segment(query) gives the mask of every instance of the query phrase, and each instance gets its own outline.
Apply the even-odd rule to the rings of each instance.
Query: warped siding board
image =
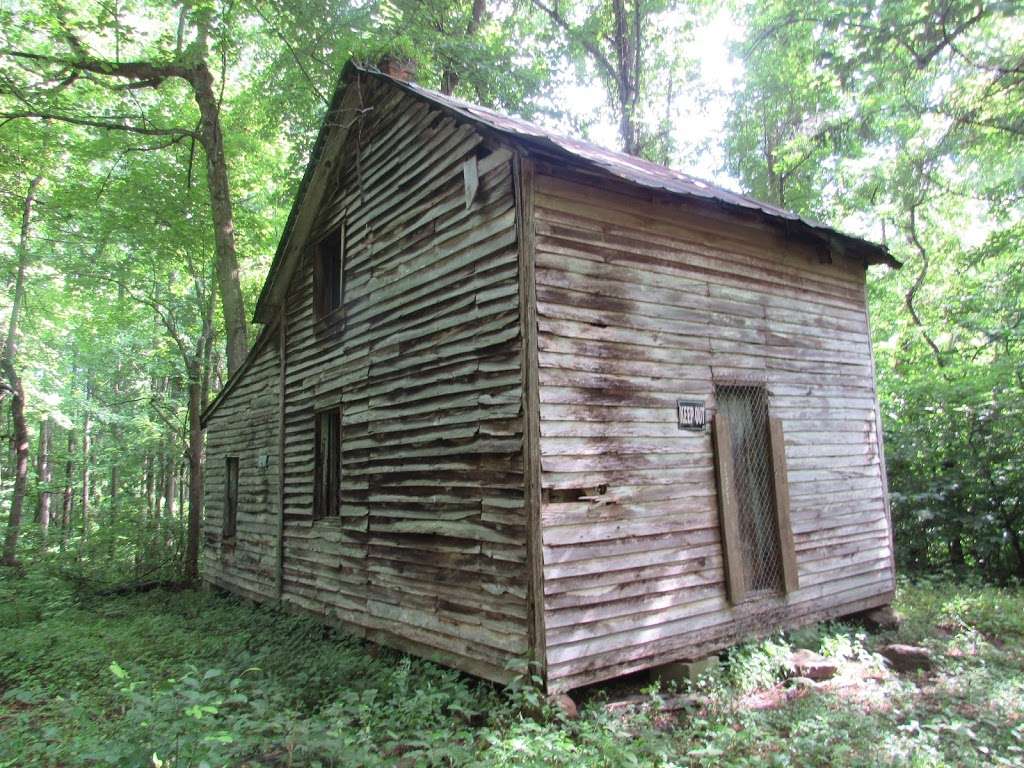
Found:
[[[586,178],[540,172],[537,176],[536,243],[542,485],[546,493],[589,488],[597,502],[544,503],[541,517],[544,552],[548,689],[564,690],[727,643],[744,635],[888,602],[893,585],[876,434],[876,406],[861,265],[845,259],[823,265],[810,249],[755,229],[727,228],[680,204],[665,209],[586,183]],[[786,596],[729,606],[719,529],[710,433],[680,431],[676,423],[676,399],[700,398],[713,410],[716,381],[758,381],[768,388],[772,416],[782,418],[799,589]]]
[[[207,421],[203,536],[205,544],[202,563],[204,578],[218,586],[261,601],[276,598],[275,587],[278,492],[278,451],[277,447],[278,423],[279,362],[276,331],[272,330],[257,341],[256,353],[244,374]],[[221,541],[225,498],[225,469],[227,457],[237,457],[239,462],[238,501],[234,541]]]
[[[369,117],[346,145],[339,165],[343,170],[313,223],[313,240],[345,221],[343,329],[327,334],[312,318],[313,267],[308,257],[298,266],[287,293],[287,375],[285,397],[285,458],[284,603],[324,614],[365,636],[411,650],[418,649],[448,664],[507,680],[506,661],[526,654],[525,514],[522,487],[522,408],[517,253],[510,153],[500,149],[481,151],[482,136],[410,97],[372,88],[363,94]],[[342,504],[340,520],[312,520],[313,411],[340,405],[342,412]],[[467,157],[478,157],[479,185],[471,207],[465,205],[462,166]]]

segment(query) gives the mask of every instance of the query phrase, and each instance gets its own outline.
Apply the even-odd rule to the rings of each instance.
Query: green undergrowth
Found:
[[[537,714],[537,696],[525,681],[504,690],[426,662],[363,643],[308,620],[213,593],[189,590],[99,597],[36,565],[21,574],[0,573],[0,766],[328,766],[419,765],[541,766],[896,765],[903,766],[1024,765],[1024,592],[937,582],[900,585],[899,607],[907,619],[900,631],[872,635],[843,624],[820,625],[730,649],[723,665],[696,685],[703,704],[678,717],[650,707],[631,715],[609,714],[604,705],[615,686],[588,691],[578,720],[566,721],[550,710]],[[808,647],[838,661],[846,683],[797,690],[784,685],[790,648]],[[882,643],[896,641],[923,644],[935,653],[935,669],[907,675],[885,675],[874,651]],[[657,685],[640,688],[655,699]]]

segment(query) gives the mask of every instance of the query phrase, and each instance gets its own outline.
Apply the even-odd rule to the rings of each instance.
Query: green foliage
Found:
[[[741,692],[748,692],[756,689],[769,687],[782,680],[790,670],[789,655],[792,649],[789,643],[780,637],[765,640],[761,642],[736,646],[730,650],[727,663],[727,673],[724,679],[731,688]]]
[[[429,663],[361,643],[310,620],[206,592],[184,591],[102,596],[60,578],[42,562],[34,562],[19,577],[8,571],[0,579],[0,623],[7,629],[0,653],[0,766],[295,766],[462,765],[489,766],[716,766],[771,765],[912,766],[1013,765],[1024,755],[1024,598],[1020,590],[960,586],[942,581],[900,582],[899,599],[906,621],[899,633],[871,636],[842,625],[821,625],[732,649],[724,666],[697,685],[707,704],[677,720],[653,709],[626,715],[607,712],[600,694],[584,701],[579,719],[569,721],[545,709],[529,684],[527,664],[520,682],[504,691]],[[812,692],[787,700],[782,681],[789,647],[816,649],[846,664],[871,660],[870,648],[890,640],[927,643],[937,655],[940,668],[926,680],[892,678],[858,698],[844,693]],[[779,701],[765,710],[750,704],[767,695]]]

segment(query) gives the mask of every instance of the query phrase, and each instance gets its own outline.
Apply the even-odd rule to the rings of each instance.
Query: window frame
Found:
[[[221,534],[222,541],[230,542],[235,540],[237,533],[237,518],[239,501],[240,481],[240,459],[236,456],[225,456],[224,501]]]
[[[735,606],[748,598],[760,598],[785,595],[799,589],[794,540],[790,516],[788,480],[782,419],[772,415],[770,391],[765,381],[723,381],[715,381],[716,408],[712,424],[713,446],[721,535],[727,591],[730,602]],[[718,401],[723,389],[747,388],[761,390],[765,399],[766,434],[766,460],[771,477],[770,495],[775,526],[779,575],[778,591],[754,590],[747,580],[748,565],[740,529],[740,501],[737,491],[731,428],[728,417],[721,411]]]
[[[312,247],[313,275],[313,308],[315,320],[320,324],[340,320],[345,300],[345,282],[344,278],[345,260],[345,238],[344,225],[340,224],[321,237]]]
[[[320,520],[340,517],[341,506],[342,460],[341,456],[342,442],[342,414],[340,406],[316,411],[314,415],[314,474],[313,519]],[[329,434],[324,435],[325,428]]]

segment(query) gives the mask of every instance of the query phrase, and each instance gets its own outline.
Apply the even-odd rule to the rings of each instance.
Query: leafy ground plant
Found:
[[[899,633],[868,634],[856,626],[826,624],[736,647],[723,657],[723,665],[695,686],[703,704],[681,715],[646,707],[629,714],[605,706],[617,689],[606,687],[585,698],[576,721],[542,709],[522,684],[505,691],[431,664],[365,644],[304,619],[207,592],[187,591],[92,597],[39,566],[0,577],[0,620],[6,640],[0,653],[0,766],[147,766],[185,768],[228,766],[743,766],[752,765],[939,766],[1024,764],[1024,595],[1021,591],[933,582],[900,585],[899,606],[907,618]],[[786,683],[788,651],[796,646],[816,650],[838,662],[841,674],[827,684],[799,688]],[[901,676],[882,670],[873,650],[892,640],[926,644],[937,658],[933,670]],[[637,687],[657,702],[657,687],[645,683]]]

